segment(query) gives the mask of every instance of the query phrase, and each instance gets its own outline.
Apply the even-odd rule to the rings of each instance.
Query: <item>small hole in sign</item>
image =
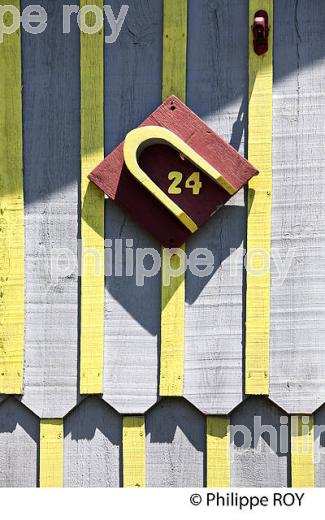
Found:
[[[175,105],[171,105],[171,109],[172,111],[176,110],[176,106]]]

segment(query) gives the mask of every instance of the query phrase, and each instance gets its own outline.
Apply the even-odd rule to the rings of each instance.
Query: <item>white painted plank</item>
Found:
[[[243,371],[243,303],[245,296],[243,273],[243,250],[246,234],[246,212],[243,189],[226,207],[219,211],[204,228],[187,242],[188,255],[196,248],[208,248],[214,256],[214,268],[211,275],[201,278],[187,271],[186,278],[185,335],[185,367],[184,396],[202,411],[209,414],[226,414],[242,401]],[[248,2],[240,0],[223,1],[219,0],[197,2],[192,0],[189,4],[187,104],[209,125],[243,154],[247,123],[247,52]]]
[[[231,485],[235,487],[286,487],[290,485],[289,420],[285,413],[265,398],[259,397],[252,397],[243,402],[231,415]]]
[[[34,35],[22,30],[23,60],[23,114],[24,148],[25,234],[25,365],[23,402],[40,417],[61,417],[73,407],[77,399],[78,319],[77,237],[78,233],[78,181],[80,173],[79,102],[79,31],[76,23],[70,35],[62,35],[62,8],[65,2],[61,0],[54,2],[47,0],[42,3],[48,14],[48,27],[42,34]],[[61,263],[59,274],[55,267],[59,258]],[[31,3],[22,0],[22,9]]]
[[[325,126],[325,41],[323,37],[325,18],[325,5],[323,1],[288,0],[288,2],[275,1],[274,40],[274,51],[273,190],[271,286],[270,397],[289,413],[311,413],[325,401],[325,306],[324,302],[325,284],[325,163],[324,148]]]
[[[23,405],[13,398],[7,398],[0,406],[0,487],[37,487],[38,479],[38,455],[39,433],[39,419]]]
[[[146,448],[147,487],[200,487],[204,486],[205,450],[205,417],[183,399],[164,399],[148,412],[146,419],[146,433],[147,437]]]
[[[124,258],[122,262],[123,276],[114,275],[106,277],[105,320],[104,387],[104,398],[121,413],[141,414],[157,400],[160,321],[160,275],[151,278],[147,278],[143,287],[136,286],[136,276],[125,276],[125,252],[127,239],[133,240],[133,249],[135,254],[136,248],[155,248],[160,252],[160,245],[144,231],[112,202],[107,201],[105,213],[105,239],[113,241],[112,248],[114,253],[119,246],[114,241],[122,239]],[[141,0],[130,4],[125,23],[116,44],[107,46],[105,59],[106,81],[106,105],[105,114],[106,136],[106,155],[123,140],[127,132],[137,126],[161,103],[162,0]],[[118,13],[120,6],[125,2],[115,0],[112,2],[113,12]]]
[[[120,465],[122,438],[122,419],[116,412],[100,399],[93,397],[86,399],[65,418],[64,425],[64,487],[119,487],[121,483],[120,471]]]

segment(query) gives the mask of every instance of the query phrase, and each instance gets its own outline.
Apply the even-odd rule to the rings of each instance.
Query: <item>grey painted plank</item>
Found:
[[[205,476],[205,417],[193,407],[183,399],[164,399],[148,412],[146,419],[146,453],[147,487],[203,487]]]
[[[122,418],[111,408],[99,398],[90,397],[86,399],[65,418],[64,425],[64,487],[117,487],[121,484],[120,471],[120,466],[122,435]]]
[[[325,307],[324,303],[325,281],[325,181],[324,173],[325,97],[324,89],[325,75],[325,60],[319,58],[325,55],[323,32],[325,20],[325,5],[323,1],[289,0],[285,2],[277,1],[275,5],[274,36],[274,65],[273,178],[271,296],[271,326],[270,397],[289,413],[311,413],[325,401]]]
[[[289,419],[282,410],[265,398],[253,397],[243,402],[231,415],[231,485],[237,487],[286,487],[290,485],[289,427]]]
[[[25,223],[25,366],[23,402],[40,417],[61,417],[73,407],[77,400],[78,315],[78,282],[76,261],[78,226],[78,180],[80,175],[79,100],[79,30],[75,29],[70,35],[62,35],[62,12],[63,0],[35,2],[22,0],[22,8],[32,4],[41,4],[48,12],[48,26],[43,34],[33,35],[22,30],[23,62],[23,109],[24,155]],[[54,267],[60,253],[62,266],[58,277]]]
[[[39,434],[39,419],[23,405],[13,398],[7,398],[0,406],[0,487],[37,487],[38,479],[38,456]]]
[[[154,248],[160,252],[160,246],[133,221],[108,200],[105,211],[105,238],[111,240],[113,253],[117,248],[115,240],[122,239],[123,251],[123,276],[114,275],[106,277],[105,308],[104,396],[105,399],[121,413],[143,413],[157,400],[160,321],[160,293],[161,275],[146,279],[143,287],[136,286],[136,276],[125,276],[125,251],[127,238],[133,240],[133,251],[137,248]],[[126,20],[117,42],[105,47],[105,90],[106,94],[105,109],[105,146],[107,154],[124,139],[127,132],[135,127],[161,103],[162,29],[162,0],[139,0],[130,4]],[[112,4],[114,13],[118,13],[120,6],[125,2],[114,0]]]
[[[214,260],[213,272],[207,277],[198,277],[188,270],[186,274],[185,341],[185,369],[184,396],[202,411],[211,414],[227,414],[242,400],[243,370],[243,302],[246,294],[243,277],[243,250],[246,234],[246,212],[243,189],[236,197],[213,217],[212,221],[187,242],[187,255],[197,248],[207,248],[212,252]],[[189,5],[187,99],[188,105],[216,131],[243,154],[247,127],[247,52],[248,2],[240,0],[204,0],[200,2],[190,0]]]

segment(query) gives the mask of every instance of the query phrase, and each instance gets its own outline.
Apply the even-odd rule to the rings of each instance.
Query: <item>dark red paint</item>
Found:
[[[123,156],[123,142],[88,176],[91,180],[144,228],[166,247],[180,247],[192,233],[185,227],[153,196],[135,179],[125,166]],[[173,131],[214,167],[238,190],[257,172],[240,154],[224,141],[175,96],[171,96],[144,121],[141,126],[161,126]],[[187,177],[199,169],[189,161],[181,157],[177,151],[165,145],[152,145],[143,151],[139,160],[140,166],[166,194],[171,183],[168,179],[168,173],[173,170],[182,172],[185,183]],[[180,195],[169,195],[192,219],[200,228],[218,208],[230,199],[229,194],[214,182],[205,174],[201,172],[202,189],[199,195],[193,195],[192,190],[184,189]]]

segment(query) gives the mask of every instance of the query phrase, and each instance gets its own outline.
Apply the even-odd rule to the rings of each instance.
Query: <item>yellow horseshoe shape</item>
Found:
[[[156,126],[146,126],[135,129],[128,133],[124,142],[124,158],[126,166],[133,176],[155,197],[188,229],[193,233],[198,229],[194,221],[174,202],[169,198],[141,168],[138,163],[138,159],[142,151],[146,148],[154,144],[166,144],[171,146],[183,155],[232,196],[237,190],[214,168],[184,141],[171,131],[162,127]]]

